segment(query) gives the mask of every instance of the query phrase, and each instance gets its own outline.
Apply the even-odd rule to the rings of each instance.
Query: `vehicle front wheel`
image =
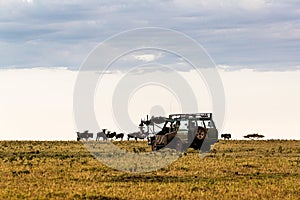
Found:
[[[156,147],[155,143],[152,143],[151,146],[152,151],[156,151]]]

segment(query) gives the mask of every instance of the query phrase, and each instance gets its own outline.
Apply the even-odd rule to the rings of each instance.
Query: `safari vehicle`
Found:
[[[161,131],[160,131],[149,139],[148,144],[152,146],[152,150],[155,151],[165,147],[171,148],[181,152],[185,150],[190,147],[196,150],[201,150],[201,152],[206,152],[210,151],[210,146],[218,141],[218,132],[215,126],[215,124],[212,118],[212,113],[196,113],[194,114],[172,114],[167,118],[165,118],[165,122],[163,127]]]

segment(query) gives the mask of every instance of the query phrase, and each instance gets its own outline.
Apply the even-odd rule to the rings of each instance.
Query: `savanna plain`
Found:
[[[299,199],[300,195],[300,141],[290,140],[236,140],[226,141],[220,140],[205,157],[200,157],[198,151],[190,149],[171,165],[155,171],[143,173],[130,173],[111,169],[94,158],[84,146],[82,142],[68,141],[0,141],[0,199],[126,199],[261,199]],[[145,141],[116,141],[113,143],[121,148],[138,153],[152,151]]]

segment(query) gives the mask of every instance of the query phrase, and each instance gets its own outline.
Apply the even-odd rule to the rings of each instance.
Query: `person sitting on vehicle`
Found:
[[[176,121],[176,122],[177,123],[173,124],[172,128],[173,126],[172,131],[178,131],[180,125],[180,121]]]
[[[163,127],[161,131],[156,134],[157,135],[164,135],[170,132],[170,128],[168,127],[167,126],[167,125]]]
[[[176,131],[175,130],[175,124],[171,123],[170,126],[170,132]]]

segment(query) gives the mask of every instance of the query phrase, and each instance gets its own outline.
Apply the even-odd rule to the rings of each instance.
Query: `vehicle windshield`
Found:
[[[214,128],[214,126],[211,120],[197,120],[198,124],[198,126],[200,126],[206,128]]]

